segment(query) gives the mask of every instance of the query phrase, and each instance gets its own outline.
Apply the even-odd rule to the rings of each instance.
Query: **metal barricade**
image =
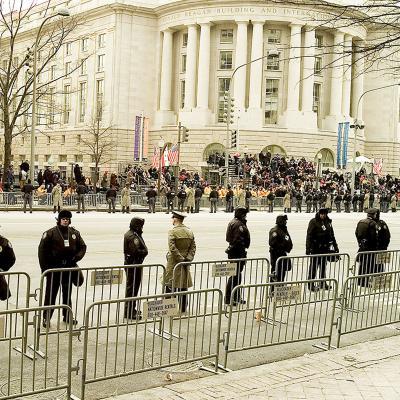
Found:
[[[343,297],[343,305],[338,323],[338,329],[337,346],[339,347],[342,336],[348,334],[381,326],[388,325],[400,322],[400,271],[394,271],[392,272],[387,272],[354,276],[348,278],[344,284]]]
[[[72,321],[62,322],[61,317],[62,312],[71,313],[71,308],[63,306],[55,306],[53,307],[39,307],[0,311],[0,356],[0,399],[12,399],[52,392],[57,399],[66,394],[67,398],[71,398],[72,344]],[[27,360],[24,354],[14,352],[13,347],[23,347],[23,337],[22,332],[28,325],[34,327],[30,332],[34,341],[42,321],[43,313],[55,311],[57,317],[51,327],[44,328],[42,333],[45,337],[45,360],[40,360],[33,354],[28,357],[32,360]],[[16,325],[20,327],[20,331],[16,332],[10,328]],[[5,326],[5,319],[9,323]]]
[[[400,270],[400,250],[383,250],[381,251],[370,251],[358,252],[354,261],[353,270],[353,275],[360,275],[384,272],[388,272]]]
[[[278,258],[275,269],[272,273],[275,281],[297,281],[315,279],[323,279],[328,278],[335,279],[338,283],[338,292],[341,293],[342,288],[347,277],[351,275],[350,258],[349,254],[345,253],[336,253],[332,254],[309,255],[299,256],[287,256]],[[317,291],[320,288],[316,287]]]
[[[229,312],[228,328],[224,335],[224,341],[225,355],[223,367],[227,368],[229,353],[270,346],[327,338],[326,349],[331,347],[332,334],[337,292],[337,281],[333,279],[321,279],[323,280],[288,282],[238,286],[234,291]],[[311,292],[307,290],[307,285],[311,282],[325,286],[329,288],[319,292]],[[234,301],[240,291],[241,303],[235,305]]]
[[[214,359],[214,366],[211,371],[217,372],[219,357],[219,348],[222,306],[222,291],[214,289],[182,292],[176,297],[166,294],[98,302],[94,303],[86,310],[85,321],[82,377],[81,400],[85,399],[86,386],[91,383],[102,381],[108,379],[123,377],[138,373],[172,367],[187,363],[199,362],[200,368],[210,370],[202,365],[201,360]],[[143,317],[134,321],[123,320],[123,309],[126,303],[136,301]],[[177,330],[180,339],[165,343],[161,337],[148,333],[157,329],[160,322],[164,330]],[[106,330],[100,331],[101,321],[95,321],[93,330],[88,329],[93,315],[97,315],[104,309],[108,310],[107,320],[108,325]],[[201,303],[200,309],[196,306],[190,307]],[[125,387],[128,392],[127,381]],[[130,391],[135,390],[133,385]]]

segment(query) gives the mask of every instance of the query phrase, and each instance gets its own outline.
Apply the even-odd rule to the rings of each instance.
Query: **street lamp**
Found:
[[[161,177],[162,169],[161,163],[162,157],[163,156],[166,145],[164,139],[162,138],[160,138],[159,142],[158,140],[159,154],[159,166],[158,173],[157,190],[158,196],[160,192]]]
[[[350,128],[354,129],[354,147],[352,164],[351,185],[351,193],[353,196],[355,189],[355,166],[356,162],[357,144],[357,139],[358,129],[362,130],[365,126],[359,118],[359,108],[362,97],[368,93],[379,90],[400,85],[399,82],[395,84],[387,85],[380,87],[375,88],[364,91],[360,96],[357,103],[356,116],[354,124],[350,125]]]
[[[317,167],[316,176],[315,189],[319,189],[319,179],[321,175],[321,167],[322,155],[320,151],[317,155]]]
[[[33,77],[32,100],[32,115],[31,138],[31,157],[30,178],[33,185],[34,182],[35,158],[35,139],[36,119],[37,85],[37,50],[40,38],[40,35],[43,27],[47,21],[57,16],[66,17],[70,16],[69,10],[65,8],[60,8],[56,13],[45,18],[42,22],[37,33],[34,46],[33,55]]]

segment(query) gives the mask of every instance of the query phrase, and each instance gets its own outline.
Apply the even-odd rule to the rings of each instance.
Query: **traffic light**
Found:
[[[236,148],[237,146],[237,130],[232,130],[231,133],[231,148]]]
[[[223,122],[227,123],[229,121],[230,124],[233,124],[234,120],[234,114],[235,110],[234,105],[234,98],[230,97],[229,93],[225,91],[224,98],[224,107],[223,118]]]
[[[183,142],[188,142],[189,140],[189,131],[186,127],[182,127],[183,138]]]
[[[234,123],[234,119],[233,121],[235,111],[234,104],[234,98],[231,97],[229,103],[229,112],[230,124],[232,124]]]

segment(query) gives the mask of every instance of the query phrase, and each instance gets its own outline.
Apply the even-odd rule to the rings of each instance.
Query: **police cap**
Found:
[[[172,218],[176,218],[180,220],[184,220],[184,217],[185,219],[187,215],[184,213],[177,211],[172,211]]]
[[[320,214],[328,214],[329,212],[328,208],[320,208],[318,212]]]
[[[59,221],[64,218],[66,218],[71,219],[72,217],[72,213],[68,210],[61,210],[58,215],[57,220]]]
[[[287,221],[288,220],[288,216],[285,214],[280,214],[282,215],[278,215],[276,219],[276,224],[278,224],[278,225],[283,223]]]

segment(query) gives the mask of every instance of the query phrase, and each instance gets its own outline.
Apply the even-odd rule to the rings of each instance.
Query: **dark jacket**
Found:
[[[387,250],[388,247],[390,243],[391,236],[390,231],[385,221],[381,220],[379,220],[378,222],[377,220],[378,232],[378,242],[377,249],[380,250]]]
[[[148,250],[146,245],[142,237],[142,235],[131,229],[125,233],[124,238],[124,257],[125,265],[134,264],[142,264],[145,258],[148,254]]]
[[[325,220],[321,219],[318,212],[315,217],[316,218],[311,219],[308,226],[306,240],[306,254],[323,254],[328,253],[332,245],[334,250],[338,252],[338,248],[333,229],[332,224],[332,220],[327,216]]]
[[[15,254],[11,244],[6,238],[0,235],[0,269],[3,271],[8,271],[14,264],[16,260]]]
[[[34,190],[34,186],[31,184],[28,183],[24,185],[21,190],[25,195],[31,195]]]
[[[195,199],[200,199],[202,197],[203,193],[202,189],[198,187],[195,190]]]
[[[150,189],[145,193],[147,194],[145,194],[148,199],[153,198],[155,198],[157,195],[157,191],[154,189]]]
[[[116,198],[117,194],[116,190],[111,188],[107,190],[106,195],[106,200],[110,198]]]
[[[288,232],[287,227],[279,225],[275,225],[269,232],[269,239],[270,253],[273,253],[276,258],[283,256],[285,256],[292,250],[293,246],[291,238]]]
[[[219,195],[217,190],[216,189],[212,189],[209,194],[209,199],[218,199]]]
[[[370,218],[366,218],[359,221],[357,225],[355,233],[359,247],[359,251],[374,251],[378,249],[378,227],[377,223],[374,219]]]
[[[69,226],[67,231],[63,232],[58,225],[43,233],[38,250],[39,261],[42,272],[52,268],[67,268],[76,267],[78,262],[84,257],[87,247],[80,234],[75,228]],[[64,244],[64,240],[68,240],[69,245],[67,248]]]
[[[86,193],[87,193],[87,189],[85,185],[81,184],[78,184],[77,189],[76,187],[76,192],[78,195],[82,195]]]
[[[230,244],[227,251],[229,258],[245,258],[247,255],[246,249],[248,249],[250,245],[250,233],[247,227],[247,223],[245,218],[237,218],[235,215],[235,218],[229,222],[226,233],[226,241]]]

